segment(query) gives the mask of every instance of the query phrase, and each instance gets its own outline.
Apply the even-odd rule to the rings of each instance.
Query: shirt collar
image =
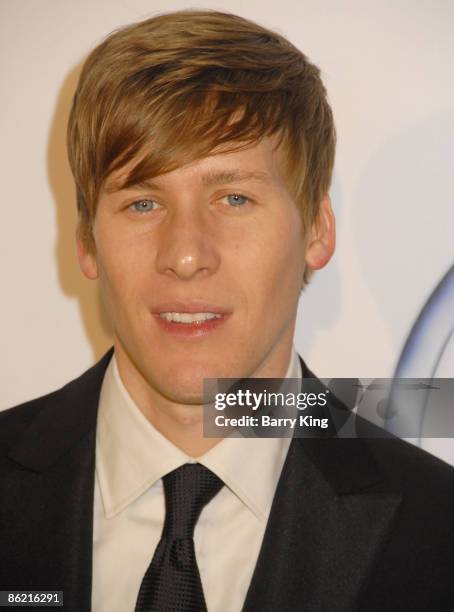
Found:
[[[145,417],[130,396],[120,377],[114,355],[106,371],[101,391],[98,417],[96,455],[96,470],[106,517],[111,518],[124,509],[166,474],[184,464],[195,461],[164,437]],[[291,438],[257,438],[227,437],[196,460],[215,473],[248,508],[261,520],[267,519],[281,471],[287,454]],[[301,378],[302,374],[298,356],[293,349],[285,378]]]

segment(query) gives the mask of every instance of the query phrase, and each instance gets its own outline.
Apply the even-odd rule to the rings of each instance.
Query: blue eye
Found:
[[[227,196],[226,196],[228,203],[233,206],[238,207],[242,206],[248,202],[248,198],[239,194],[231,194]]]
[[[137,212],[141,213],[145,213],[153,210],[156,208],[157,204],[154,200],[146,199],[142,199],[144,200],[139,200],[135,202],[131,205],[133,209]]]

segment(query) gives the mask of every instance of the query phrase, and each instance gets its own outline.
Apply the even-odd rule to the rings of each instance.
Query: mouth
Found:
[[[168,333],[182,337],[200,337],[215,331],[221,327],[232,314],[217,307],[193,303],[192,304],[167,306],[163,305],[154,310],[155,318],[160,328]]]
[[[188,313],[186,312],[163,312],[158,315],[164,319],[168,322],[180,323],[185,324],[200,324],[207,321],[215,319],[220,319],[223,315],[209,312]]]

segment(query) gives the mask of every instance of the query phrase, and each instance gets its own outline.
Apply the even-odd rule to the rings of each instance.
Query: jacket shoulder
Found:
[[[21,436],[42,413],[49,409],[67,404],[69,398],[79,397],[83,400],[90,395],[94,386],[99,387],[106,368],[114,351],[110,349],[99,362],[77,377],[64,385],[60,388],[49,393],[4,410],[0,411],[0,454],[7,454]]]
[[[368,445],[380,467],[390,480],[398,482],[407,495],[415,496],[425,500],[426,509],[433,504],[426,498],[430,495],[440,499],[442,508],[447,502],[454,512],[454,468],[437,457],[418,447],[402,439],[394,438],[368,440]]]
[[[31,423],[41,412],[46,406],[57,401],[64,388],[64,387],[39,397],[7,409],[0,412],[0,448],[7,453]]]

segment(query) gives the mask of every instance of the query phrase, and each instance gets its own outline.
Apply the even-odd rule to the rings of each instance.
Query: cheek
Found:
[[[269,255],[264,262],[262,282],[268,294],[263,301],[265,308],[271,311],[272,317],[276,312],[281,313],[285,310],[292,309],[297,303],[302,284],[304,268],[304,250],[300,244],[289,242],[282,244],[279,251]]]
[[[148,276],[146,272],[147,263],[140,255],[138,249],[117,240],[101,244],[98,253],[99,278],[101,286],[101,290],[108,309],[111,314],[121,310],[128,311],[137,309],[137,300],[143,290],[144,283],[143,279]]]
[[[247,298],[249,313],[252,320],[260,312],[259,318],[269,320],[271,325],[294,313],[301,290],[304,270],[304,244],[299,219],[294,219],[290,217],[275,223],[266,233],[258,228],[256,234],[251,234],[249,244],[243,249],[238,251],[238,259],[237,266]]]

